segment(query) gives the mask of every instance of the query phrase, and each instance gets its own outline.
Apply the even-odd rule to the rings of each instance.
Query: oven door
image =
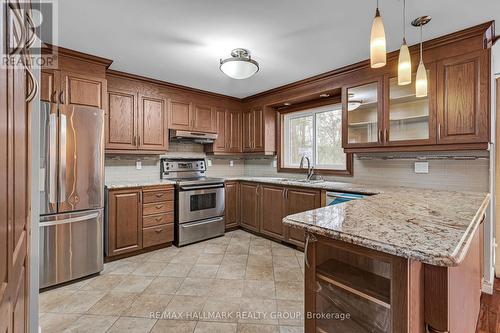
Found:
[[[207,184],[203,185],[187,185],[179,187],[178,198],[178,222],[183,223],[206,219],[222,216],[224,215],[224,184]]]

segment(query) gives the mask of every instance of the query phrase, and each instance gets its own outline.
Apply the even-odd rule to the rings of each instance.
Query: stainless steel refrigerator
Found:
[[[40,260],[40,288],[44,288],[96,273],[103,269],[103,233],[104,179],[104,111],[97,108],[46,102],[41,102],[40,167],[40,246],[39,250]]]

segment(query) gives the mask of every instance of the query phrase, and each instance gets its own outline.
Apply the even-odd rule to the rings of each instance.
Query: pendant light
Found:
[[[371,68],[378,68],[382,67],[386,65],[386,44],[385,31],[382,19],[379,11],[378,4],[378,0],[377,1],[377,6],[376,10],[375,17],[372,24],[370,44],[370,52]]]
[[[423,62],[423,26],[430,22],[431,18],[430,16],[422,16],[412,21],[412,25],[416,27],[420,27],[420,60],[419,65],[417,70],[416,81],[416,97],[426,97],[428,93],[428,85],[427,72],[425,66]]]
[[[412,79],[411,59],[409,49],[406,40],[406,2],[407,1],[403,0],[403,43],[400,49],[399,55],[398,66],[398,85],[407,85],[411,83]]]

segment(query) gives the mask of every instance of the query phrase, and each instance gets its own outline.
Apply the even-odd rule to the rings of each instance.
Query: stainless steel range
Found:
[[[175,230],[174,245],[181,246],[211,238],[224,235],[225,226],[224,215],[224,180],[220,178],[212,178],[206,177],[206,165],[204,159],[181,159],[163,158],[161,161],[161,178],[175,181]]]

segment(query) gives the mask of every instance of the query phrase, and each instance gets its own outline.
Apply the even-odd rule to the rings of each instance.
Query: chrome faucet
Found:
[[[314,174],[314,168],[311,164],[309,157],[305,155],[303,155],[301,159],[299,168],[302,169],[304,164],[304,158],[307,162],[307,179],[305,180],[309,181],[313,178]]]

